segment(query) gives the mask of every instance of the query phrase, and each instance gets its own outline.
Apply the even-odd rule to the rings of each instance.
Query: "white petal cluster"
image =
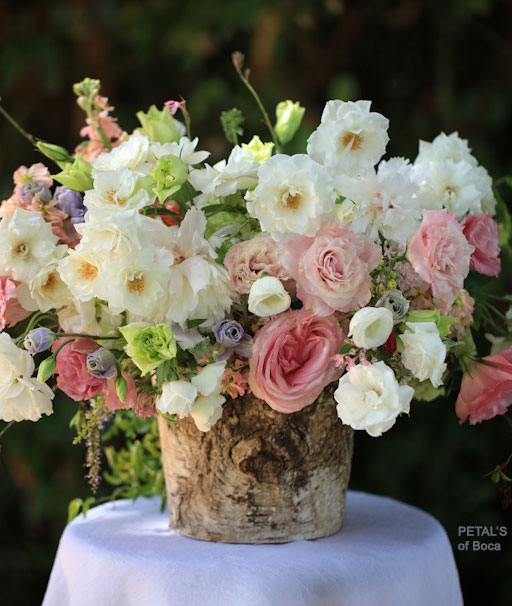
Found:
[[[278,278],[270,276],[265,276],[258,279],[252,284],[248,299],[248,308],[250,312],[260,317],[267,317],[281,313],[285,311],[290,307],[291,301],[290,294],[287,292],[282,283]]]
[[[156,160],[167,155],[174,155],[180,158],[185,163],[191,167],[205,161],[209,156],[211,152],[203,151],[195,151],[199,141],[197,137],[192,140],[185,136],[183,136],[176,142],[167,143],[151,142],[150,145],[150,151]]]
[[[262,230],[277,237],[281,234],[294,233],[309,236],[314,236],[322,222],[333,216],[335,207],[335,195],[332,181],[326,169],[306,155],[299,154],[292,156],[279,154],[260,164],[257,186],[246,194],[248,213],[259,220]]]
[[[406,322],[407,330],[399,336],[403,344],[402,361],[405,367],[412,372],[415,377],[421,381],[430,380],[434,388],[443,384],[442,376],[447,367],[445,360],[447,351],[445,345],[442,341],[437,327],[434,322]]]
[[[371,101],[346,102],[338,100],[332,100],[327,102],[321,117],[321,123],[308,139],[307,152],[313,159],[327,167],[334,173],[342,173],[353,175],[372,167],[379,161],[385,152],[389,137],[387,133],[389,120],[379,113],[370,111]]]
[[[399,384],[392,369],[383,362],[378,362],[366,365],[360,364],[353,367],[341,377],[338,387],[334,394],[337,403],[337,413],[342,422],[358,430],[365,429],[370,436],[377,437],[394,425],[398,415],[409,412],[411,400],[414,394],[414,389],[409,386]]]
[[[16,346],[8,333],[2,332],[0,338],[0,419],[7,422],[27,420],[36,421],[44,414],[50,415],[53,411],[52,402],[55,393],[45,384],[41,383],[32,376],[35,366],[32,356],[28,352],[21,349]]]
[[[180,418],[192,417],[198,429],[204,432],[208,431],[220,418],[222,414],[222,406],[226,398],[220,394],[222,377],[224,373],[226,362],[218,362],[207,366],[201,369],[198,374],[193,377],[190,382],[183,380],[173,381],[163,384],[162,393],[157,403],[157,409],[166,414],[176,415]]]
[[[93,183],[94,189],[87,191],[84,197],[84,204],[89,209],[97,209],[114,212],[118,210],[133,209],[138,210],[151,203],[151,199],[147,191],[143,189],[140,183],[138,174],[130,170],[125,169],[117,171],[93,171]]]
[[[349,337],[351,337],[355,345],[360,348],[369,349],[383,345],[388,339],[393,329],[393,314],[389,309],[382,307],[365,307],[358,310],[353,316],[350,321],[349,328]]]
[[[422,208],[433,209],[444,208],[455,214],[458,219],[462,219],[467,212],[477,216],[487,211],[494,215],[496,203],[492,190],[492,180],[487,171],[473,156],[466,140],[461,139],[455,131],[449,135],[442,133],[431,142],[420,141],[419,153],[414,164],[414,178],[420,187],[418,198]]]
[[[96,172],[129,170],[136,171],[143,175],[149,173],[150,145],[149,140],[144,135],[132,135],[127,140],[112,150],[99,155],[93,162],[93,168]]]
[[[412,166],[404,158],[393,158],[387,161],[381,161],[377,170],[369,168],[364,175],[352,177],[341,175],[335,180],[338,191],[346,198],[337,209],[338,220],[357,233],[365,234],[376,242],[380,242],[379,233],[386,239],[405,246],[409,240],[419,227],[421,219],[421,209],[417,196],[418,186],[413,177]]]

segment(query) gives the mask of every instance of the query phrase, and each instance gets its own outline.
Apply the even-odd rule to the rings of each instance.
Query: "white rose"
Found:
[[[0,332],[0,393],[4,389],[16,382],[19,377],[31,377],[35,368],[34,362],[32,356],[26,351],[16,346],[9,334],[5,332]]]
[[[43,414],[50,415],[53,411],[52,400],[55,394],[46,383],[41,383],[35,378],[18,378],[18,380],[10,386],[6,388],[0,388],[0,418],[4,421],[20,421],[25,420],[36,421],[40,419]]]
[[[67,285],[74,297],[81,302],[86,302],[93,298],[97,294],[99,294],[100,277],[102,272],[102,264],[99,255],[94,254],[84,246],[79,245],[76,250],[68,249],[68,254],[59,262],[58,269],[60,276]]]
[[[357,311],[352,318],[349,325],[349,335],[357,347],[368,349],[381,346],[387,341],[393,329],[393,313],[387,308],[366,307]]]
[[[358,430],[365,429],[370,436],[377,437],[393,426],[399,414],[409,412],[410,402],[414,394],[414,389],[409,386],[399,384],[392,369],[380,361],[370,365],[358,365],[353,367],[340,379],[338,387],[334,394],[334,398],[338,402],[337,413],[342,422]]]
[[[162,393],[157,402],[157,409],[164,413],[172,415],[176,414],[181,418],[187,417],[191,412],[193,404],[197,397],[197,388],[187,381],[179,380],[168,382],[163,384]]]
[[[84,198],[84,203],[88,209],[95,208],[111,212],[115,212],[130,209],[134,209],[138,210],[151,203],[150,195],[139,185],[139,175],[129,170],[121,170],[119,171],[105,171],[93,172],[93,189],[86,192]]]
[[[251,287],[248,300],[248,308],[250,312],[260,317],[265,317],[278,314],[288,309],[291,303],[291,298],[289,294],[285,289],[282,283],[277,277],[265,276],[256,280]]]
[[[221,388],[221,382],[227,361],[223,361],[208,365],[201,369],[198,374],[191,379],[191,382],[196,388],[199,393],[204,396],[209,396],[216,393],[219,393]]]
[[[191,415],[198,429],[203,432],[207,432],[222,416],[222,406],[226,399],[224,396],[218,395],[211,395],[197,398],[192,407]]]
[[[437,327],[434,322],[406,322],[407,329],[400,337],[403,344],[402,361],[405,367],[412,372],[415,377],[421,381],[429,379],[434,387],[438,387],[443,384],[442,376],[447,366],[445,362],[446,354],[446,347],[442,341]]]
[[[69,297],[70,293],[68,288],[61,278],[58,269],[58,263],[56,260],[51,262],[39,270],[34,277],[29,280],[28,283],[21,283],[17,289],[17,296],[20,303],[26,310],[46,312],[53,308],[59,308]]]
[[[93,161],[93,168],[97,171],[116,171],[124,169],[136,170],[142,172],[148,172],[146,165],[149,154],[149,140],[144,135],[132,135],[124,142],[109,152],[101,154]]]
[[[174,155],[178,157],[184,162],[190,166],[192,166],[200,163],[207,159],[211,152],[203,151],[195,151],[199,140],[197,137],[190,141],[187,136],[182,136],[178,142],[165,143],[153,142],[150,143],[150,151],[157,160],[166,155]]]

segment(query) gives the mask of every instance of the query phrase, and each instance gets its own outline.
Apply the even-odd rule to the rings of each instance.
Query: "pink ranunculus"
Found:
[[[304,310],[286,312],[276,317],[266,324],[257,335],[250,361],[249,384],[253,393],[274,409],[284,413],[296,412],[313,403],[321,393],[325,386],[341,376],[341,370],[336,369],[333,360],[345,338],[345,334],[334,316],[319,317]]]
[[[263,273],[280,279],[288,290],[293,289],[289,274],[284,268],[281,262],[283,251],[281,245],[270,236],[261,234],[249,240],[237,243],[232,246],[225,257],[224,263],[236,291],[240,294],[249,294],[252,285]]]
[[[106,383],[105,379],[96,378],[88,372],[86,365],[87,354],[94,352],[98,349],[98,345],[92,339],[84,338],[78,338],[64,346],[57,356],[56,375],[57,373],[57,385],[63,392],[76,401],[81,401],[89,399],[96,395],[105,389]],[[68,339],[67,337],[61,337],[55,341],[52,347],[53,352]]]
[[[426,210],[423,214],[423,219],[419,230],[414,234],[409,243],[408,257],[417,273],[432,286],[433,296],[449,304],[453,303],[463,286],[465,278],[469,271],[470,258],[473,248],[468,242],[463,233],[462,227],[458,222],[455,215],[445,210]]]
[[[472,269],[482,274],[490,276],[498,276],[500,272],[501,268],[499,241],[500,237],[499,230],[497,223],[488,212],[479,216],[467,215],[462,223],[463,227],[463,232],[469,243],[475,249],[471,256],[470,264]]]
[[[334,222],[328,222],[323,224],[315,237],[293,236],[286,242],[283,263],[291,276],[297,283],[297,297],[304,302],[304,307],[321,316],[327,316],[336,311],[349,312],[360,308],[367,304],[371,298],[370,287],[371,281],[370,272],[376,268],[381,258],[381,248],[365,236],[354,233]]]
[[[459,418],[463,423],[468,417],[471,425],[494,417],[499,414],[504,414],[512,403],[512,348],[503,352],[488,356],[482,359],[472,372],[464,375],[460,392],[456,402],[456,412]]]
[[[26,318],[30,313],[24,309],[18,301],[16,294],[16,282],[5,276],[0,276],[0,331],[4,330],[5,326],[13,326],[18,322]]]
[[[104,394],[105,396],[105,403],[108,409],[112,411],[122,409],[135,408],[137,403],[137,391],[134,379],[130,374],[123,372],[122,373],[123,378],[127,381],[127,392],[125,402],[121,402],[117,394],[115,385],[116,383],[117,375],[107,380]]]

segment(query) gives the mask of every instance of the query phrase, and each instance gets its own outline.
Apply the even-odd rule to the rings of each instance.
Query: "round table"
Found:
[[[463,604],[457,571],[449,541],[443,528],[434,518],[422,511],[391,499],[357,492],[348,492],[345,525],[338,534],[324,539],[273,545],[243,545],[210,543],[183,537],[169,528],[167,511],[160,513],[160,499],[121,500],[96,507],[67,526],[62,536],[44,600],[43,606],[380,606],[458,606]]]

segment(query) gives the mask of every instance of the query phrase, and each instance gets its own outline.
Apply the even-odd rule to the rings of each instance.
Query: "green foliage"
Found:
[[[222,128],[226,137],[227,141],[235,145],[238,144],[238,138],[243,135],[243,131],[242,126],[245,120],[244,116],[240,110],[236,108],[231,109],[222,112],[220,118]]]

